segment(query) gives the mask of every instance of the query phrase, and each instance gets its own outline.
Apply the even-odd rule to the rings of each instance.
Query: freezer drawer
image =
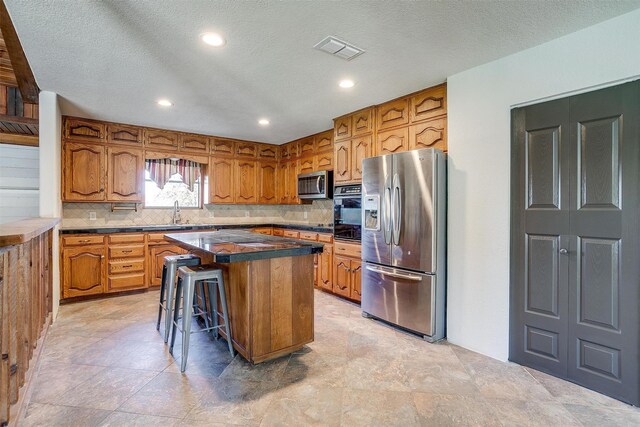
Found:
[[[436,276],[368,263],[364,263],[362,271],[362,308],[365,313],[397,325],[428,336],[434,336],[436,329],[435,321],[436,317]]]

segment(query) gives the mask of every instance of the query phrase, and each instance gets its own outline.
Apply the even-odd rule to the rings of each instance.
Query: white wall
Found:
[[[640,38],[640,9],[630,13],[544,44],[452,76],[448,78],[449,209],[448,224],[448,341],[502,360],[508,358],[509,309],[510,109],[516,105],[614,83],[640,76],[640,55],[637,42]]]
[[[39,216],[39,171],[38,148],[34,147],[5,144],[0,144],[0,224],[12,222],[27,218]]]
[[[40,136],[39,140],[40,160],[39,164],[40,170],[40,217],[62,217],[61,190],[61,113],[57,93],[42,91],[39,97],[39,128]],[[53,318],[56,319],[60,297],[60,272],[58,227],[55,228],[53,238],[53,257],[52,262],[53,284]]]

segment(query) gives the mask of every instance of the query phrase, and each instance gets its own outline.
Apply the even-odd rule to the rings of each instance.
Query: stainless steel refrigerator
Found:
[[[362,282],[362,315],[375,317],[423,335],[429,341],[436,341],[445,337],[446,245],[446,162],[444,153],[436,149],[423,149],[408,152],[363,159],[362,210],[362,257],[363,261]]]

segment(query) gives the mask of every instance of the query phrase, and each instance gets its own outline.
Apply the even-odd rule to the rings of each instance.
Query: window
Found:
[[[172,208],[176,199],[182,209],[183,207],[200,208],[202,205],[202,195],[201,176],[194,183],[194,188],[192,192],[186,184],[185,184],[181,175],[176,173],[166,182],[164,188],[160,189],[156,183],[150,177],[149,170],[145,170],[145,207],[152,208]]]

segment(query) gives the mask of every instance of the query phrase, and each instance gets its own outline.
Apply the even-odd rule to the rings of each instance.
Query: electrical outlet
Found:
[[[307,219],[308,217],[308,212],[305,211],[303,214],[304,219]]]
[[[96,219],[96,212],[89,212],[89,220],[91,221],[95,221]]]

